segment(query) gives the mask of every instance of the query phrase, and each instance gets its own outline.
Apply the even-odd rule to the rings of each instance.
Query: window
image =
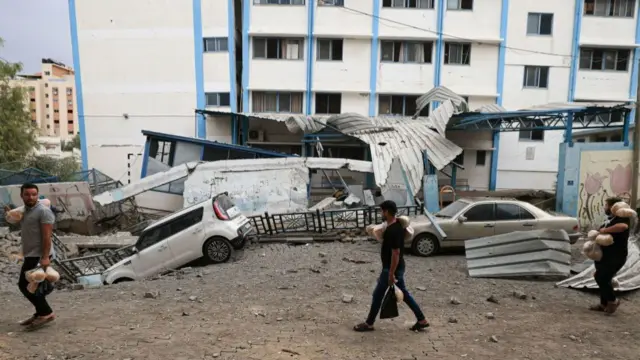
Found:
[[[48,87],[48,83],[45,83],[44,87],[45,86],[46,89]]]
[[[416,102],[419,96],[415,95],[379,95],[379,108],[378,115],[383,115],[415,116],[417,110],[417,106]],[[425,106],[425,108],[420,112],[419,116],[429,116],[429,106]]]
[[[252,112],[291,113],[302,113],[303,103],[303,92],[252,92]]]
[[[73,114],[73,110],[70,109],[68,110],[67,111],[68,114]]]
[[[49,98],[49,94],[47,94],[49,93],[45,94],[45,98]]]
[[[317,93],[315,96],[315,114],[341,114],[341,94]]]
[[[45,104],[45,107],[48,108],[51,106],[49,104]]]
[[[141,235],[135,247],[139,252],[160,242],[168,237],[170,233],[170,224],[165,224],[149,230]]]
[[[622,137],[621,134],[613,134],[610,139],[611,142],[618,142],[622,141]]]
[[[412,42],[390,41],[381,41],[381,62],[388,62],[413,63],[431,63],[432,61],[433,42]]]
[[[52,87],[52,91],[53,95],[58,95],[58,88],[54,87],[53,89]]]
[[[462,166],[464,165],[464,149],[460,154],[455,157],[453,161],[454,163],[459,165]]]
[[[35,98],[31,98],[30,100],[31,102],[35,102]]]
[[[450,10],[472,10],[473,8],[473,0],[447,0],[447,9]]]
[[[58,109],[54,109],[54,113],[59,113],[59,110]]]
[[[429,9],[434,9],[434,0],[383,0],[383,7],[400,8],[408,8]]]
[[[536,129],[532,130],[523,130],[519,132],[519,139],[527,141],[544,141],[544,130],[540,129]],[[527,120],[523,122],[528,128],[535,127],[544,127],[544,122],[540,120]]]
[[[68,125],[73,125],[73,120],[68,120]]]
[[[67,88],[66,91],[67,95],[72,95],[72,88]]]
[[[549,67],[543,66],[524,66],[524,75],[523,86],[526,88],[548,88]]]
[[[49,71],[45,71],[45,75],[48,76],[50,75],[50,72]]]
[[[200,205],[197,208],[171,221],[170,228],[170,232],[169,236],[171,236],[181,232],[201,222],[203,217],[203,209]]]
[[[171,155],[171,151],[174,146],[174,142],[156,140],[152,140],[149,147],[149,152],[148,156],[166,165],[171,165],[172,163]]]
[[[471,207],[464,215],[467,219],[468,222],[480,222],[495,221],[495,209],[494,204],[481,204]]]
[[[228,37],[211,37],[203,39],[204,43],[204,52],[228,52]]]
[[[579,143],[583,143],[587,142],[585,140],[585,138],[579,138],[581,139],[577,139],[576,142]]]
[[[533,13],[529,13],[527,23],[527,34],[532,35],[552,35],[553,14]]]
[[[486,158],[487,152],[484,150],[477,150],[476,153],[476,166],[485,166],[486,164]]]
[[[511,221],[528,220],[532,220],[536,218],[529,212],[523,208],[517,205],[513,204],[496,204],[496,221]]]
[[[73,104],[72,100],[68,100],[68,102],[67,102],[69,106],[72,106]]]
[[[444,64],[470,65],[470,58],[471,44],[455,43],[446,43],[445,45]]]
[[[254,5],[255,4],[266,5],[305,5],[305,1],[303,0],[253,0]]]
[[[359,160],[365,160],[364,154],[365,150],[359,146],[325,146],[323,152],[322,156],[326,157]]]
[[[35,91],[35,87],[30,86],[29,88],[28,86],[28,90],[31,92]]]
[[[344,6],[344,0],[319,0],[318,6]]]
[[[46,114],[46,118],[49,119],[50,117],[50,115],[48,114]]]
[[[343,39],[317,39],[318,49],[317,60],[324,60],[341,61],[343,58]]]
[[[584,14],[587,15],[601,16],[618,17],[634,17],[635,5],[636,0],[585,0],[584,7]]]
[[[604,70],[627,71],[628,63],[630,54],[630,50],[600,49],[595,49],[581,48],[580,55],[580,69],[593,70]]]
[[[230,93],[207,93],[205,94],[206,98],[206,106],[230,106]]]
[[[258,59],[278,59],[299,60],[303,60],[303,46],[304,40],[301,38],[253,38],[253,58]]]

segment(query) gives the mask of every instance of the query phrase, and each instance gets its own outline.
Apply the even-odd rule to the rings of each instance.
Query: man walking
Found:
[[[397,209],[395,202],[388,200],[383,202],[380,206],[383,216],[387,224],[386,229],[384,230],[381,250],[382,270],[378,280],[377,285],[373,293],[373,298],[370,311],[366,321],[353,327],[355,331],[359,332],[374,331],[373,325],[380,310],[385,293],[391,285],[394,285],[403,292],[403,299],[413,312],[418,321],[411,327],[411,331],[420,331],[428,327],[429,324],[419,306],[406,288],[404,277],[405,269],[405,264],[403,256],[404,250],[404,245],[405,229],[396,217]]]
[[[22,248],[24,259],[19,279],[18,286],[23,295],[35,306],[35,314],[28,319],[24,320],[19,324],[26,326],[28,330],[34,330],[54,320],[55,316],[44,295],[36,293],[32,294],[27,289],[28,282],[25,277],[25,272],[40,266],[45,270],[50,264],[50,260],[54,253],[51,237],[55,217],[52,211],[38,201],[38,186],[28,183],[21,185],[21,197],[25,206],[24,213],[20,224],[21,226]],[[5,207],[5,212],[9,210]]]
[[[602,258],[594,264],[596,269],[595,278],[600,290],[600,303],[589,308],[594,311],[601,311],[612,315],[617,309],[621,302],[616,298],[612,282],[613,278],[626,262],[628,254],[628,241],[630,230],[630,219],[616,216],[612,214],[611,209],[615,203],[623,201],[618,198],[607,198],[605,204],[605,213],[608,217],[599,230],[600,234],[610,234],[613,238],[614,243],[609,246],[602,246]]]

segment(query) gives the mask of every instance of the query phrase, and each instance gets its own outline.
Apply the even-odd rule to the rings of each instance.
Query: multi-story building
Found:
[[[79,133],[79,126],[76,108],[74,70],[64,64],[48,59],[42,59],[42,65],[41,72],[31,75],[21,74],[13,82],[27,89],[26,101],[31,115],[31,120],[38,130],[40,136],[59,138],[66,141]]]
[[[194,118],[194,109],[212,108],[250,113],[323,114],[354,112],[370,116],[406,116],[415,114],[415,99],[434,87],[445,86],[466,98],[471,109],[495,103],[512,110],[548,103],[581,101],[618,102],[635,97],[640,35],[637,0],[540,0],[536,1],[494,0],[154,0],[133,3],[122,0],[70,1],[74,60],[79,74],[81,118],[85,127],[85,166],[97,167],[116,178],[125,168],[127,153],[139,153],[143,140],[141,129],[233,142],[231,123]],[[446,135],[465,150],[455,162],[465,167],[457,173],[473,189],[489,189],[491,172],[497,172],[496,188],[551,189],[556,179],[561,131],[534,130],[495,135],[490,132],[450,132]],[[289,134],[282,123],[250,119],[250,143],[275,149],[299,147],[299,137]]]

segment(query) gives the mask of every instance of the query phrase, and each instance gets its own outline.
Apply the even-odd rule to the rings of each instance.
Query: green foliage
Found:
[[[31,120],[31,116],[25,102],[26,96],[26,89],[18,85],[10,83],[22,69],[22,65],[18,63],[10,63],[0,58],[0,163],[12,162],[22,160],[31,153],[37,145],[36,136],[36,129]],[[2,46],[2,41],[0,38],[0,50]]]
[[[72,140],[68,141],[62,141],[61,143],[61,147],[63,151],[71,151],[74,149],[80,149],[80,139],[79,134],[76,134]]]
[[[73,180],[72,175],[80,170],[80,164],[75,157],[57,158],[40,155],[38,156],[29,156],[25,162],[23,168],[36,168],[46,173],[59,178],[59,181],[68,181]]]

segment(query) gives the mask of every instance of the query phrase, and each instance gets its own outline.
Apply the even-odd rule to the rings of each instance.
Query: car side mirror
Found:
[[[467,218],[465,216],[461,215],[462,216],[459,216],[457,220],[458,220],[459,223],[463,223],[467,221]]]
[[[131,249],[134,254],[138,254],[138,249],[134,247]]]

